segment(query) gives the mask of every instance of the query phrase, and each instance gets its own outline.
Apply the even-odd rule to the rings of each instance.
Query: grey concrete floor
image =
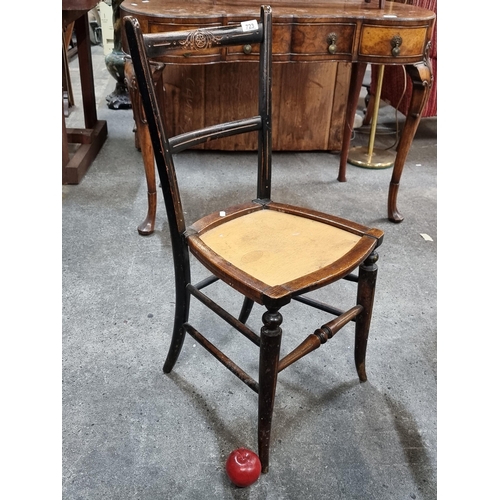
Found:
[[[100,47],[94,47],[94,67],[99,118],[107,121],[110,136],[80,184],[62,186],[63,468],[62,496],[65,500],[130,499],[156,500],[241,499],[297,499],[396,500],[437,498],[437,188],[437,120],[423,119],[408,157],[401,183],[398,206],[406,219],[398,225],[386,220],[386,202],[391,169],[375,170],[348,166],[348,182],[336,182],[339,155],[322,152],[277,152],[274,156],[274,199],[330,212],[385,230],[385,240],[380,250],[378,287],[367,357],[368,383],[359,384],[353,363],[353,330],[348,327],[324,346],[280,374],[275,407],[269,473],[248,489],[235,488],[225,475],[224,463],[230,451],[241,446],[256,450],[257,399],[255,394],[188,338],[174,371],[168,376],[161,371],[170,340],[174,302],[172,258],[163,202],[159,199],[157,229],[150,237],[139,236],[136,229],[146,214],[146,186],[141,157],[134,144],[132,111],[107,109],[105,98],[115,87],[105,68]],[[235,196],[254,197],[253,155],[249,153],[184,152],[177,159],[188,219],[234,202]],[[213,324],[213,339],[254,375],[257,365],[257,352],[195,303],[192,312],[193,324]],[[283,311],[283,352],[322,324],[322,315],[287,306]],[[382,107],[380,122],[393,130],[404,120],[388,107]],[[341,303],[351,296],[352,288],[342,287],[333,293]],[[78,102],[67,123],[75,126],[82,115]],[[258,330],[261,311],[256,308],[248,322]],[[352,144],[366,144],[367,135],[357,132]],[[380,137],[381,147],[392,145],[394,134]],[[230,192],[236,178],[242,184],[237,193]],[[239,301],[229,300],[229,308],[237,309]],[[218,296],[227,292],[221,286],[213,292]],[[77,75],[75,60],[71,70]]]

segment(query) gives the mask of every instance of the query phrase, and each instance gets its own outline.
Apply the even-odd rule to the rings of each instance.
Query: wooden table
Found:
[[[338,181],[346,182],[346,166],[355,115],[363,78],[367,64],[404,65],[413,82],[410,110],[402,131],[389,189],[388,204],[388,218],[396,223],[404,220],[397,208],[397,195],[404,164],[432,84],[432,72],[428,56],[435,19],[434,12],[400,3],[387,2],[384,8],[367,8],[363,0],[335,1],[275,0],[269,4],[273,6],[273,121],[274,125],[273,146],[274,150],[341,150]],[[237,50],[216,51],[203,57],[193,52],[179,51],[158,62],[156,77],[165,108],[171,117],[169,134],[177,134],[190,128],[212,124],[227,115],[238,116],[237,112],[247,113],[245,94],[252,84],[252,72],[249,65],[257,60],[257,55],[247,46]],[[145,33],[237,23],[258,16],[261,0],[184,0],[180,2],[169,0],[124,0],[121,6],[121,15],[132,15],[138,19]],[[148,187],[148,215],[138,228],[139,234],[149,234],[154,230],[156,203],[154,160],[138,94],[135,90],[133,70],[128,63],[126,73],[134,108],[138,145],[142,151]],[[214,148],[225,150],[248,150],[256,148],[252,141],[235,143],[233,138],[221,140]],[[231,87],[216,85],[217,77],[230,73]],[[194,114],[193,109],[202,109],[202,113]]]
[[[98,0],[62,0],[62,23],[63,31],[74,22],[77,41],[77,46],[82,94],[85,128],[66,128],[63,103],[62,120],[62,184],[78,184],[97,155],[105,141],[107,136],[107,124],[105,120],[97,120],[97,114],[89,32],[88,12],[98,4]],[[71,157],[69,149],[69,144],[80,144],[75,152]]]

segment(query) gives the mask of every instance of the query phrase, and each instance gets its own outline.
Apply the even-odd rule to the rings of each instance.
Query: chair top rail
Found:
[[[263,28],[262,23],[255,20],[251,20],[238,24],[226,26],[201,28],[190,30],[175,31],[171,32],[148,34],[143,34],[147,55],[150,59],[163,55],[166,51],[183,49],[191,51],[200,51],[212,48],[234,45],[240,45],[256,43],[261,43],[263,38]]]

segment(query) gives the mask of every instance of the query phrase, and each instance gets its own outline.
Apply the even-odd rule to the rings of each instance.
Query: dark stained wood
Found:
[[[346,121],[343,130],[343,144],[349,144],[353,131],[353,127],[357,106],[357,96],[359,96],[366,68],[366,63],[354,63],[353,65],[349,88],[349,97],[347,102]],[[338,181],[345,182],[346,180],[347,158],[349,153],[349,148],[343,147],[341,153],[338,176]]]
[[[107,123],[103,120],[98,120],[97,114],[92,63],[87,11],[94,7],[98,2],[94,0],[64,0],[62,13],[63,31],[74,24],[77,41],[77,47],[82,96],[85,129],[66,129],[63,105],[62,152],[62,184],[78,184],[99,152],[107,137]],[[75,153],[71,156],[69,144],[79,144]]]
[[[298,346],[286,356],[280,360],[278,370],[280,372],[314,350],[318,348],[330,339],[342,328],[350,321],[354,320],[362,311],[362,306],[358,305],[352,308],[344,314],[327,323],[310,335]]]
[[[259,366],[259,391],[258,395],[259,399],[258,404],[259,408],[258,429],[258,451],[262,469],[262,473],[268,473],[269,467],[269,453],[271,434],[271,428],[275,398],[282,333],[280,326],[283,320],[282,316],[277,309],[272,309],[263,314],[263,325],[261,329],[261,340]]]
[[[361,314],[356,318],[355,335],[355,347],[354,354],[356,368],[360,382],[365,382],[367,379],[365,364],[366,351],[370,326],[376,286],[377,274],[378,270],[376,264],[379,255],[373,252],[362,264],[359,268],[357,302],[362,308]]]
[[[95,7],[99,2],[99,0],[62,0],[62,11],[88,11]]]
[[[341,151],[338,180],[346,182],[347,159],[357,103],[366,64],[406,65],[427,64],[426,53],[434,25],[435,15],[432,11],[400,3],[356,0],[338,1],[319,1],[278,0],[273,3],[274,121],[273,149],[288,151]],[[245,116],[253,112],[249,96],[255,82],[258,53],[255,44],[249,52],[241,45],[221,50],[214,49],[202,54],[181,49],[164,55],[160,61],[166,63],[162,77],[166,112],[171,118],[167,126],[171,135],[225,120],[227,116]],[[159,33],[163,31],[234,24],[257,15],[261,3],[257,0],[211,0],[176,2],[169,0],[151,0],[146,3],[124,0],[121,6],[122,14],[137,17],[144,33]],[[140,234],[149,234],[154,231],[155,180],[150,178],[154,169],[151,147],[140,129],[143,125],[139,122],[137,127],[148,183],[148,215],[138,229]],[[198,145],[197,148],[235,151],[256,149],[255,138],[249,134]],[[405,137],[398,149],[397,164],[403,166],[414,135],[413,125],[402,130]],[[394,181],[388,201],[388,218],[396,223],[403,219],[396,207],[397,189]],[[398,36],[403,42],[395,48],[392,40]],[[431,79],[419,82],[423,85],[433,85]],[[426,99],[426,95],[418,93],[416,99]]]
[[[147,123],[166,209],[174,262],[176,301],[171,342],[163,371],[168,374],[175,366],[187,333],[250,388],[258,393],[258,449],[263,473],[268,472],[274,402],[279,371],[309,354],[348,324],[355,322],[355,364],[360,382],[366,380],[365,359],[376,281],[377,248],[382,242],[384,232],[337,216],[272,201],[272,137],[271,89],[272,81],[271,8],[263,6],[257,25],[248,32],[237,25],[142,35],[139,22],[131,17],[124,17],[124,24],[134,67],[133,81],[141,95],[141,115]],[[259,72],[253,82],[256,87],[248,97],[254,104],[254,113],[235,119],[226,115],[226,121],[173,136],[168,135],[168,122],[159,95],[156,59],[166,60],[170,51],[197,41],[213,57],[213,47],[236,48],[242,39],[259,49]],[[256,136],[257,181],[255,198],[204,216],[187,227],[174,161],[174,154],[195,145],[251,133]],[[188,321],[191,297],[197,299],[241,334],[259,350],[258,382],[224,353],[195,326]],[[293,300],[334,315],[334,319],[325,323],[296,348],[280,360],[283,316],[280,309]],[[344,279],[355,284],[352,296],[353,306],[346,311],[317,301],[303,294]],[[202,291],[219,279],[244,297],[242,309],[238,319]],[[245,324],[255,302],[265,307],[259,336]],[[212,275],[196,284],[191,283],[190,254],[200,262]],[[238,190],[238,179],[234,178],[234,189]],[[211,330],[210,326],[202,324],[204,330]]]
[[[63,184],[79,184],[100,150],[106,139],[107,135],[107,125],[105,120],[98,120],[92,129],[66,129],[66,137],[63,136]],[[70,156],[68,152],[68,143],[79,144],[77,150]]]
[[[69,108],[74,105],[74,101],[72,89],[72,85],[69,70],[69,48],[73,30],[74,23],[72,22],[63,30],[62,45],[63,43],[62,52],[63,80],[63,84],[62,84],[65,102],[64,103],[64,115],[68,116],[69,112]]]

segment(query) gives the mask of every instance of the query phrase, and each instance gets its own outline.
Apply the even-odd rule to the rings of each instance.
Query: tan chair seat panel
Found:
[[[297,216],[272,210],[260,210],[222,224],[199,236],[203,242],[223,258],[246,273],[271,286],[283,284],[318,270],[331,264],[350,251],[360,239],[358,235],[320,222]]]

